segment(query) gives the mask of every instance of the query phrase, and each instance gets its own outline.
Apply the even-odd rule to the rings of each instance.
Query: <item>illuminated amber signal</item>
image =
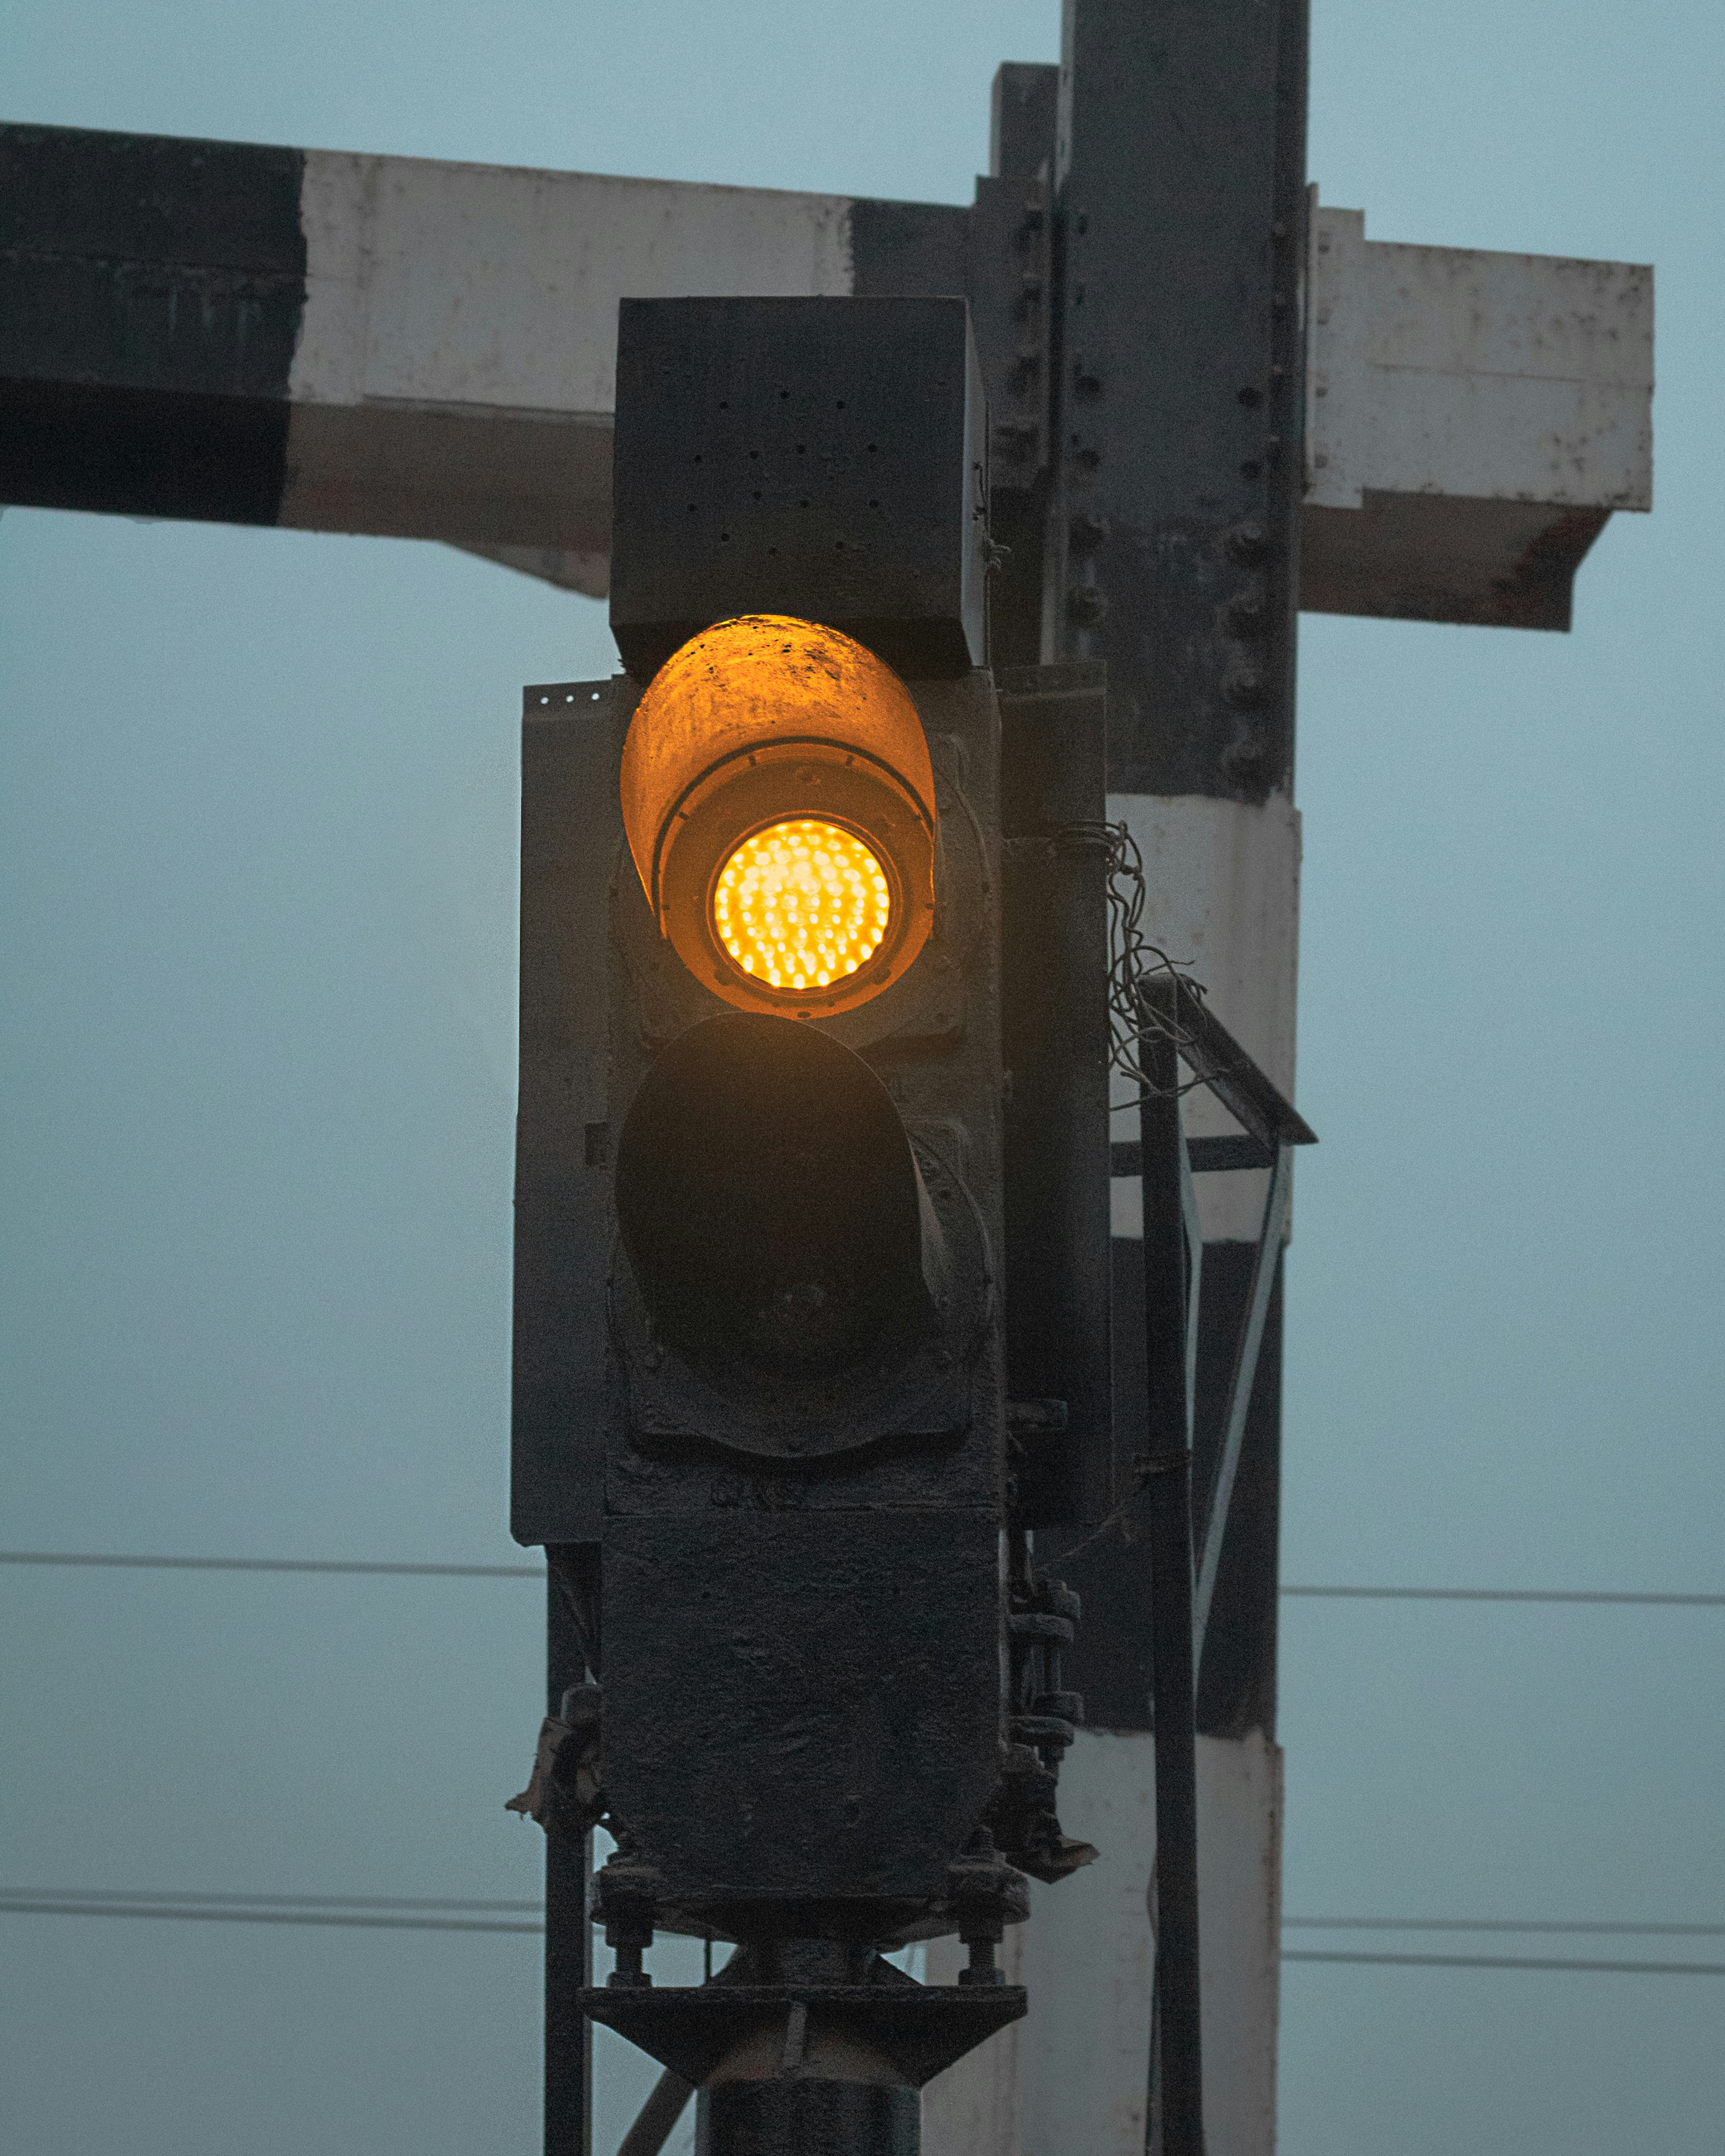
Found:
[[[643,891],[660,930],[692,974],[721,998],[742,1009],[815,1018],[839,1015],[886,993],[913,964],[927,942],[934,916],[935,788],[927,737],[915,700],[893,671],[868,648],[821,624],[780,615],[752,615],[711,624],[674,653],[642,692],[624,741],[619,782],[624,830]]]
[[[861,840],[841,827],[813,819],[782,821],[750,837],[732,854],[716,882],[712,902],[714,929],[718,940],[743,973],[778,990],[795,993],[824,989],[865,965],[886,938],[893,911],[888,880],[880,861]]]

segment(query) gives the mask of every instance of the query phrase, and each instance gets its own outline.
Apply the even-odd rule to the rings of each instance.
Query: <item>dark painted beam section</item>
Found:
[[[1256,1727],[1274,1737],[1277,1642],[1277,1537],[1279,1510],[1281,1288],[1277,1281],[1255,1374],[1199,1686],[1196,1723],[1201,1734],[1236,1737]],[[1067,1529],[1038,1532],[1037,1551],[1082,1597],[1083,1615],[1077,1641],[1064,1657],[1070,1683],[1084,1697],[1087,1726],[1117,1731],[1152,1727],[1152,1608],[1144,1548],[1146,1519],[1142,1498],[1099,1540]],[[1199,1517],[1205,1512],[1219,1454],[1240,1313],[1249,1291],[1254,1246],[1241,1242],[1205,1245],[1200,1277],[1199,1331],[1194,1395],[1194,1496]],[[1143,1430],[1146,1404],[1142,1243],[1118,1238],[1113,1241],[1114,1414],[1122,1434]],[[1082,1555],[1066,1560],[1062,1552],[1086,1542]]]
[[[956,205],[929,204],[870,199],[855,201],[852,205],[851,229],[855,297],[948,296],[964,294],[967,290],[968,209]]]
[[[0,499],[15,504],[245,523],[274,522],[285,476],[289,372],[305,300],[305,252],[299,208],[304,157],[296,150],[8,125],[0,127]]]
[[[1053,297],[1050,254],[1054,68],[1002,69],[995,86],[993,125],[997,170],[978,181],[973,208],[867,200],[854,203],[850,223],[856,297],[928,297],[963,294],[968,300],[990,413],[991,536],[1001,553],[989,586],[991,660],[996,667],[1038,665],[1044,655],[1043,542],[1050,493],[1050,388]],[[1003,97],[1002,78],[1025,79]]]
[[[514,1215],[511,1531],[525,1545],[597,1543],[602,1521],[603,1430],[607,1404],[607,1275],[613,1233],[609,1166],[614,1141],[604,1085],[608,963],[603,944],[583,928],[603,914],[621,835],[617,775],[624,723],[608,680],[534,685],[523,690],[517,1129]]]
[[[1260,800],[1290,783],[1298,501],[1303,467],[1303,390],[1298,352],[1304,223],[1305,0],[1221,0],[1208,8],[1160,0],[1068,0],[1062,85],[1060,221],[1065,346],[1058,392],[1067,520],[1063,645],[1067,656],[1104,658],[1110,671],[1111,789]]]
[[[1004,1116],[1006,1355],[1009,1399],[1060,1405],[1042,1429],[1022,1428],[1011,1437],[1018,1517],[1027,1525],[1100,1523],[1115,1504],[1109,1260],[1111,1029],[1107,974],[1108,912],[1106,852],[1093,836],[1105,814],[1105,686],[1099,665],[995,670],[1001,723],[1001,1050],[1009,1079]]]
[[[1033,665],[1052,655],[1047,636],[1048,531],[1055,484],[1050,424],[1059,337],[1054,265],[1053,187],[1059,69],[1055,66],[1008,64],[998,69],[991,98],[991,176],[978,182],[972,226],[970,300],[993,419],[990,533],[1003,552],[990,587],[992,654],[996,668]]]

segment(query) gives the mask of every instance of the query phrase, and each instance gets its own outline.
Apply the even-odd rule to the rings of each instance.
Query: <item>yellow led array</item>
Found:
[[[815,991],[857,971],[878,949],[886,932],[891,906],[888,884],[880,863],[866,845],[846,829],[824,822],[803,819],[780,822],[748,839],[733,853],[719,877],[713,897],[713,921],[720,942],[744,973],[776,989]]]

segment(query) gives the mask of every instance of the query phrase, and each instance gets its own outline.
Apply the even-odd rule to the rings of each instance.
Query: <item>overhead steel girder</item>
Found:
[[[0,129],[0,496],[23,505],[443,540],[593,596],[608,588],[615,307],[622,296],[967,293],[978,323],[994,421],[996,486],[1033,485],[1047,458],[1048,225],[1046,192],[1034,177],[983,179],[973,208],[11,125]],[[1651,271],[1633,266],[1367,242],[1360,213],[1322,208],[1314,218],[1308,276],[1307,466],[1300,604],[1327,611],[1567,628],[1574,570],[1611,511],[1651,506]]]

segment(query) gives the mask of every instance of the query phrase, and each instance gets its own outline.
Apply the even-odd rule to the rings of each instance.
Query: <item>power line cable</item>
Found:
[[[546,1578],[545,1565],[455,1564],[422,1563],[155,1556],[0,1551],[0,1564],[29,1566],[403,1576]]]
[[[462,1564],[400,1562],[155,1556],[75,1553],[0,1551],[0,1565],[337,1574],[545,1579],[543,1564]],[[1392,1587],[1305,1584],[1287,1584],[1278,1590],[1283,1598],[1700,1607],[1725,1607],[1725,1594],[1602,1590]]]
[[[1725,1607],[1725,1594],[1583,1590],[1301,1585],[1283,1585],[1279,1591],[1284,1598],[1327,1598],[1330,1599],[1615,1604],[1662,1606]]]
[[[1479,1955],[1474,1956],[1314,1949],[1283,1949],[1280,1958],[1286,1963],[1321,1963],[1388,1966],[1659,1974],[1725,1976],[1725,1964],[1677,1962],[1661,1963],[1642,1961]]]
[[[0,1892],[0,1913],[218,1922],[353,1928],[543,1935],[543,1923],[472,1917],[342,1913],[330,1910],[252,1907],[163,1905],[139,1901],[58,1900]],[[1725,1976],[1725,1964],[1676,1963],[1491,1955],[1445,1955],[1296,1948],[1282,1950],[1283,1962],[1435,1968]]]
[[[95,1902],[298,1907],[337,1910],[377,1910],[501,1912],[543,1915],[542,1901],[412,1897],[371,1897],[212,1892],[0,1887],[0,1896],[47,1904]]]
[[[1725,1937],[1725,1924],[1678,1922],[1479,1920],[1420,1918],[1317,1917],[1282,1918],[1283,1930],[1489,1933],[1530,1936],[1540,1934]]]
[[[377,1929],[543,1934],[543,1923],[477,1917],[392,1916],[259,1907],[167,1906],[133,1902],[59,1902],[0,1894],[0,1912],[66,1917],[127,1917],[176,1921],[198,1921]]]
[[[151,1890],[0,1887],[0,1899],[46,1907],[85,1903],[302,1909],[336,1911],[482,1913],[543,1916],[541,1900],[466,1897],[294,1894],[193,1890]],[[1476,1919],[1389,1917],[1293,1916],[1282,1918],[1283,1930],[1416,1931],[1478,1933],[1725,1937],[1725,1923],[1657,1921]]]

